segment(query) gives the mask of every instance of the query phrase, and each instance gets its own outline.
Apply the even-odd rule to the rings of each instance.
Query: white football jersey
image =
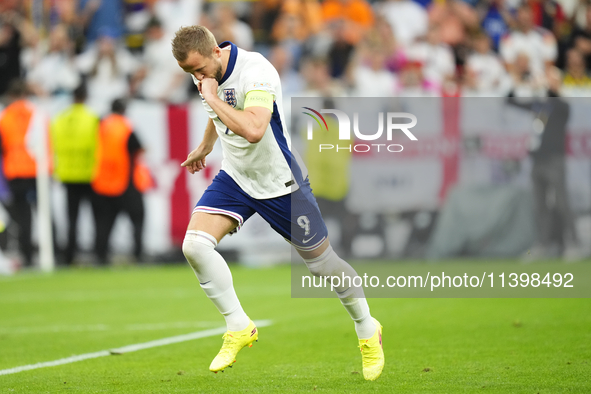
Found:
[[[514,31],[504,36],[501,41],[499,51],[501,56],[506,63],[513,63],[521,52],[529,56],[531,71],[535,73],[543,73],[545,69],[545,62],[550,61],[555,61],[557,56],[557,43],[552,32],[540,27],[537,27],[525,33],[518,31]]]
[[[282,103],[282,92],[279,74],[270,62],[259,53],[242,50],[229,41],[219,44],[220,48],[230,47],[230,56],[226,71],[218,87],[218,96],[236,110],[243,110],[246,94],[252,90],[265,91],[271,94],[274,99],[273,112],[271,120],[262,139],[257,144],[251,144],[247,140],[228,129],[204,99],[204,106],[214,123],[221,142],[223,153],[222,169],[250,196],[257,199],[273,198],[288,194],[297,189],[302,180],[306,178],[307,172],[297,153],[292,151],[290,137],[287,130]],[[197,84],[197,80],[193,75],[193,80]]]

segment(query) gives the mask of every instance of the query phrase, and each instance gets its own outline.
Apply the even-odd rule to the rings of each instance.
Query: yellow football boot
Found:
[[[366,380],[376,380],[381,375],[385,361],[382,342],[382,325],[375,319],[373,319],[377,327],[375,334],[369,339],[359,339],[359,345],[362,355],[363,375]]]
[[[224,341],[221,349],[210,365],[209,369],[213,372],[223,371],[227,367],[232,367],[232,365],[236,360],[236,356],[239,351],[246,346],[252,347],[252,343],[258,340],[258,331],[254,323],[250,321],[249,325],[243,330],[235,332],[231,331],[227,331],[223,336]]]

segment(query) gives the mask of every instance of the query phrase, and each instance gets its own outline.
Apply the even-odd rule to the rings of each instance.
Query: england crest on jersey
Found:
[[[236,97],[235,90],[234,88],[227,88],[229,89],[224,89],[224,99],[226,103],[233,107],[235,107],[237,103]]]

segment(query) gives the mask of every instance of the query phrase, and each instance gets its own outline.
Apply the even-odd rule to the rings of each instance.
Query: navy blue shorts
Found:
[[[295,192],[279,197],[267,199],[255,199],[243,191],[225,171],[220,171],[211,184],[204,193],[192,212],[203,212],[213,214],[221,214],[234,218],[239,224],[233,232],[237,231],[254,213],[258,213],[277,232],[294,245],[297,250],[310,251],[319,247],[327,237],[327,229],[307,179],[302,184]]]

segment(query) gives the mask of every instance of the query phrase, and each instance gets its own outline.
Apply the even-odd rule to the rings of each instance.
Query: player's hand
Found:
[[[216,79],[212,78],[204,78],[200,83],[200,85],[198,86],[201,93],[206,101],[211,98],[213,97],[217,97],[217,95],[218,83]]]
[[[200,147],[199,147],[194,150],[190,152],[186,160],[182,164],[181,162],[181,167],[186,167],[189,172],[193,174],[202,170],[206,167],[206,161],[205,157],[211,152],[206,151]]]

